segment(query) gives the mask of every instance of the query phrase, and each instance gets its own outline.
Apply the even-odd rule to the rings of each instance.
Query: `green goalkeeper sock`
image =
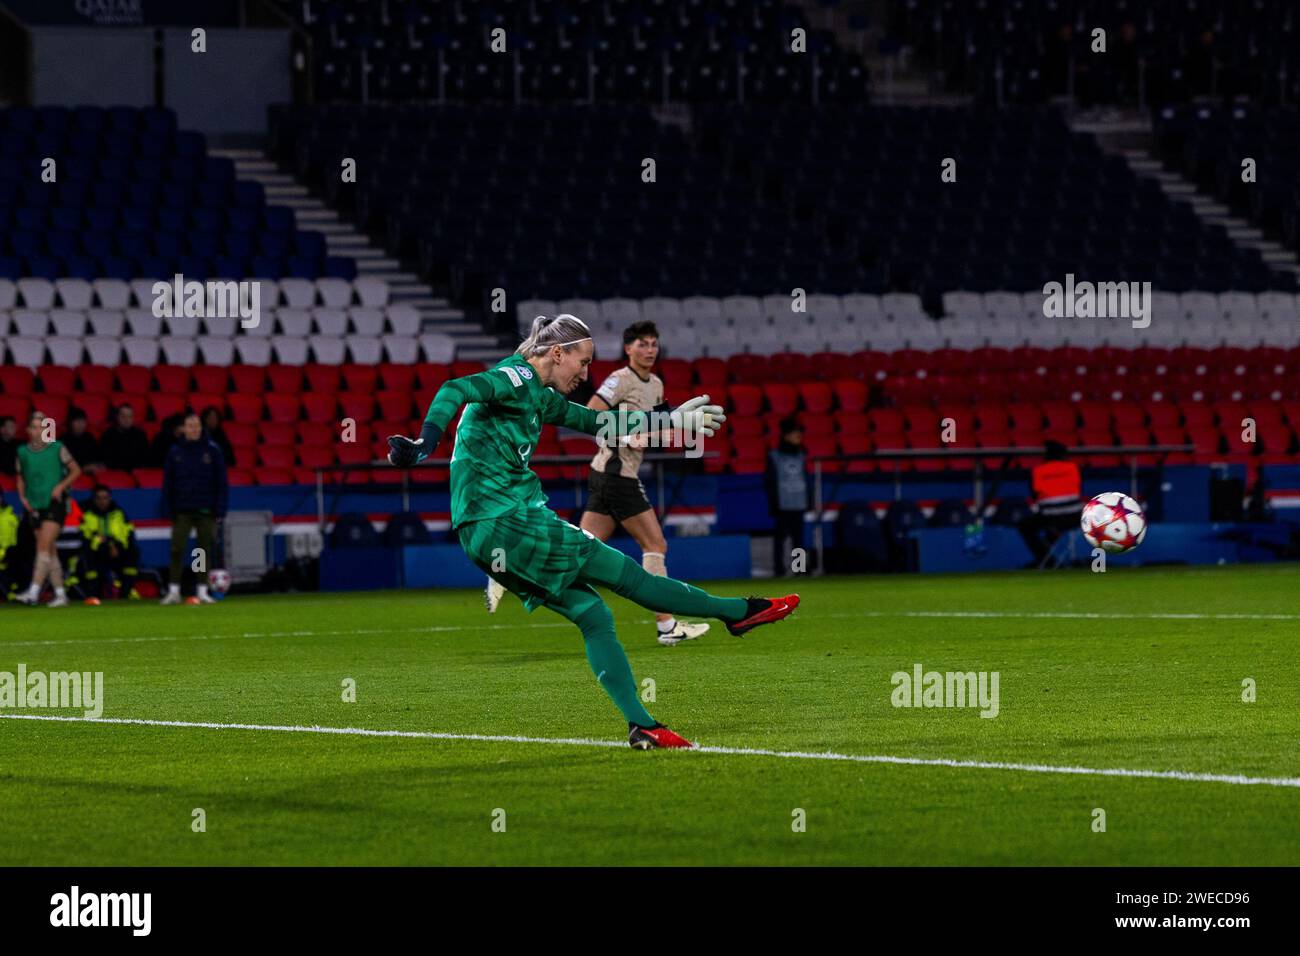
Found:
[[[614,592],[650,610],[677,615],[702,616],[728,621],[739,621],[748,615],[748,602],[742,598],[719,597],[675,579],[651,574],[626,555],[608,546],[601,546],[589,559],[583,569],[582,580],[611,588]]]
[[[574,620],[584,636],[587,656],[591,669],[606,692],[628,721],[646,727],[653,727],[657,723],[641,703],[631,668],[624,651],[616,637],[612,616],[607,605],[600,601],[586,610]]]

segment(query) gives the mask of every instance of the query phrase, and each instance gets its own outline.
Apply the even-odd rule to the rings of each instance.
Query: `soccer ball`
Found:
[[[229,572],[224,569],[214,569],[209,572],[209,584],[213,595],[219,597],[224,595],[229,589],[231,585],[231,578]]]
[[[1081,530],[1089,544],[1112,554],[1121,554],[1132,550],[1142,543],[1146,532],[1146,520],[1140,504],[1132,498],[1120,492],[1106,492],[1091,499],[1083,509],[1081,517]]]

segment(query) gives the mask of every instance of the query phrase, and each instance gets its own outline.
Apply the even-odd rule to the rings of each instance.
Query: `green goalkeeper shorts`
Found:
[[[524,506],[505,515],[464,523],[458,530],[459,540],[465,552],[477,566],[512,593],[517,594],[529,612],[549,600],[557,600],[581,573],[586,562],[596,550],[605,546],[589,533],[562,519],[548,508]]]

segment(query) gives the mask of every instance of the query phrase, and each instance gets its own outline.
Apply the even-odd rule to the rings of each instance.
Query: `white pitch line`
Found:
[[[1181,781],[1300,788],[1300,778],[1251,777],[1247,775],[1120,768],[1097,768],[943,758],[927,758],[792,751],[712,746],[698,746],[687,752],[728,755],[940,767],[959,769],[978,769],[1091,776],[1176,780]],[[375,737],[622,748],[626,743],[582,738],[544,738],[510,735],[498,735],[307,726],[288,726],[233,723],[174,721],[130,718],[92,718],[68,716],[17,714],[0,714],[0,719],[221,730],[242,730]]]
[[[476,631],[565,628],[573,627],[568,621],[549,622],[521,622],[517,624],[452,625],[409,628],[383,628],[282,631],[200,635],[151,636],[128,638],[82,638],[12,641],[0,640],[0,648],[17,647],[126,644],[137,643],[295,637],[356,636],[407,633],[440,633]],[[902,617],[906,618],[1005,619],[1121,620],[1225,620],[1300,621],[1300,614],[1170,612],[1166,613],[1086,612],[948,611],[867,610],[854,612],[835,612],[824,614],[805,612],[806,616],[837,619]],[[649,623],[650,619],[641,619],[637,623]]]
[[[492,630],[513,630],[523,628],[565,628],[573,626],[569,621],[539,623],[522,623],[518,625],[488,624],[473,626],[434,626],[411,628],[381,628],[325,630],[302,630],[267,632],[251,632],[227,634],[152,636],[129,638],[84,638],[19,641],[0,641],[0,647],[86,645],[238,639],[293,637],[351,636],[406,633],[425,633]]]
[[[893,611],[885,610],[827,614],[818,616],[839,618],[870,617],[950,618],[993,619],[1086,619],[1185,620],[1232,620],[1287,621],[1300,620],[1300,614],[1164,612],[1135,613],[1117,612],[1025,612],[1003,611]]]

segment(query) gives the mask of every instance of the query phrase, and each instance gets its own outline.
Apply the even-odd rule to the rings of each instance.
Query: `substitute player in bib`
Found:
[[[46,441],[46,418],[42,412],[34,411],[27,422],[28,442],[17,449],[17,488],[20,499],[34,526],[35,540],[35,556],[32,579],[28,589],[16,599],[31,606],[38,603],[47,580],[53,588],[54,596],[48,606],[52,608],[68,606],[64,585],[63,570],[57,551],[57,541],[67,513],[66,493],[82,474],[79,466],[61,442],[56,440]]]
[[[432,401],[419,439],[390,436],[390,463],[410,468],[431,455],[457,410],[465,409],[458,426],[450,465],[452,526],[470,559],[518,597],[529,611],[543,605],[573,622],[583,634],[590,668],[628,723],[630,745],[636,749],[691,746],[645,711],[624,650],[616,637],[612,614],[593,586],[600,585],[648,609],[662,613],[699,615],[721,619],[735,635],[788,616],[800,603],[797,594],[775,599],[718,597],[680,581],[649,574],[636,562],[551,512],[540,481],[527,465],[546,423],[614,439],[647,430],[650,417],[641,411],[621,415],[589,409],[562,397],[584,379],[593,354],[589,329],[573,315],[537,318],[519,350],[487,371],[446,382]],[[710,438],[726,417],[702,395],[671,411],[672,426]]]

